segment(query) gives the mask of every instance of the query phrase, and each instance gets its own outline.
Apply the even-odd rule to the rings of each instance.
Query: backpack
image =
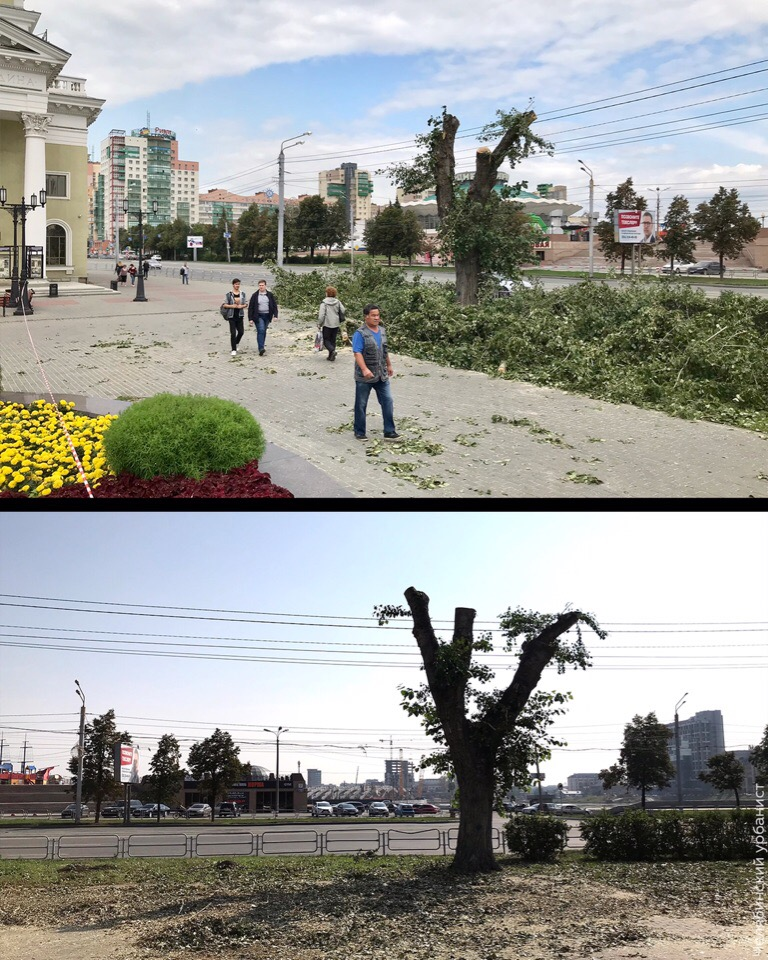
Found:
[[[184,276],[184,268],[181,268],[180,271],[180,276]]]

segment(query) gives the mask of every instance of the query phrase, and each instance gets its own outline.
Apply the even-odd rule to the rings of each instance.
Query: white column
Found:
[[[40,190],[45,188],[46,178],[46,136],[51,119],[50,114],[40,114],[22,113],[21,118],[24,125],[26,138],[25,151],[24,186],[24,198],[28,204],[33,193],[39,196]],[[28,212],[26,223],[26,242],[28,246],[39,246],[43,248],[43,255],[45,259],[46,245],[46,216],[45,209],[38,206],[36,210]]]

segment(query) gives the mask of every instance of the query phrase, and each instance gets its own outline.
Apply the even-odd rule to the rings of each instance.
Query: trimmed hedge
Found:
[[[520,854],[523,859],[530,862],[553,861],[565,848],[567,842],[568,826],[567,821],[545,815],[516,815],[511,818],[506,826],[507,845],[510,852]]]
[[[117,474],[127,473],[145,480],[155,477],[182,476],[198,480],[209,473],[218,472],[223,473],[262,458],[266,444],[262,429],[251,413],[236,403],[218,398],[195,395],[177,395],[165,393],[144,399],[134,404],[118,417],[105,432],[103,440],[105,454],[110,468]]]
[[[585,853],[601,860],[622,861],[694,860],[746,860],[755,856],[755,823],[757,814],[755,810],[707,811],[688,812],[670,811],[646,812],[637,809],[618,816],[604,813],[581,823],[581,833],[586,842]]]

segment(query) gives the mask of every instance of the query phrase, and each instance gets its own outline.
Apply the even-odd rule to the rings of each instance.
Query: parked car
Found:
[[[675,261],[672,268],[669,263],[661,267],[661,274],[667,274],[674,273],[679,275],[689,273],[691,268],[695,267],[698,265],[696,261]]]
[[[414,811],[416,815],[432,814],[436,814],[440,812],[438,807],[431,803],[426,802],[422,803],[414,803],[413,805]]]
[[[148,260],[150,270],[155,269],[160,270],[162,267],[162,258],[158,255],[152,255]]]
[[[394,816],[399,817],[414,817],[415,815],[414,807],[412,803],[400,803],[395,806]]]
[[[364,814],[366,809],[366,805],[360,801],[356,801],[346,801],[353,804],[357,808],[360,815]]]
[[[348,802],[343,802],[336,805],[333,810],[334,816],[360,816],[360,811],[354,803]]]
[[[388,817],[390,812],[388,805],[385,802],[376,801],[369,803],[368,810],[368,815],[372,817]]]
[[[70,803],[61,813],[61,818],[65,818],[75,819],[77,807],[77,803]],[[80,817],[90,816],[90,810],[87,804],[80,804]]]
[[[220,802],[217,808],[217,817],[241,817],[241,810],[237,803],[231,802]]]
[[[689,267],[688,272],[689,275],[720,275],[720,264],[718,260],[712,260],[708,261],[703,261],[699,262],[693,266]]]
[[[157,818],[159,808],[161,819],[166,817],[171,813],[170,809],[167,805],[161,804],[148,803],[132,811],[132,816],[143,818]]]
[[[125,802],[121,800],[119,801],[111,801],[101,808],[101,816],[108,818],[124,818]],[[130,801],[131,816],[135,816],[138,810],[144,806],[141,800],[136,799]]]
[[[314,803],[311,814],[314,817],[334,816],[334,809],[332,804],[326,801],[318,801]]]
[[[195,803],[188,808],[186,814],[187,818],[204,817],[210,817],[212,814],[212,807],[206,803]]]

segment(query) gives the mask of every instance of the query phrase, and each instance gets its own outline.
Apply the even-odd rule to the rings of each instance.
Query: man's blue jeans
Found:
[[[269,316],[265,314],[258,314],[256,317],[257,344],[260,351],[265,350],[265,342],[267,330],[269,323]]]
[[[396,432],[393,416],[393,404],[389,380],[370,382],[355,382],[354,432],[355,436],[364,436],[366,432],[366,410],[371,390],[375,391],[381,408],[385,434],[392,434]]]

